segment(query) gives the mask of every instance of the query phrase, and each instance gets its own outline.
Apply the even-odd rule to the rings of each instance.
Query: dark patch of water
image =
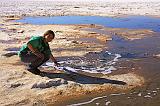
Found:
[[[4,26],[4,24],[0,24],[0,26]]]
[[[0,40],[0,43],[10,44],[14,44],[18,41],[14,39],[15,40]]]
[[[160,38],[159,33],[154,34],[152,37],[147,37],[142,39],[134,40],[133,41],[127,40],[120,36],[116,35],[115,35],[104,30],[98,29],[85,29],[87,30],[96,32],[102,34],[104,34],[108,35],[106,34],[112,35],[112,39],[111,41],[107,41],[106,45],[109,47],[107,50],[110,51],[110,52],[115,54],[116,53],[121,55],[122,57],[120,58],[145,58],[151,56],[152,56],[157,53],[159,53],[160,49],[160,44],[159,42]],[[106,51],[105,49],[104,51]]]
[[[6,29],[4,28],[0,28],[0,31],[4,31]]]
[[[9,57],[16,55],[18,55],[18,53],[16,52],[11,52],[3,54],[2,55],[2,56]]]
[[[114,37],[118,37],[119,36],[114,36],[113,39],[113,41],[108,42],[109,48],[110,51],[117,53],[122,54],[122,58],[123,56],[125,57],[129,56],[130,57],[134,57],[132,58],[136,57],[141,58],[139,57],[153,56],[153,54],[159,53],[160,49],[160,45],[159,40],[160,40],[160,36],[156,35],[155,36],[142,39],[138,40],[129,41],[123,40],[119,40],[121,41],[114,40]]]
[[[147,58],[147,54],[142,54],[130,53],[122,53],[121,55],[122,57],[120,58],[135,58],[133,59],[138,58]]]
[[[4,50],[6,51],[19,51],[21,49],[16,47],[15,47],[13,48],[8,48]]]

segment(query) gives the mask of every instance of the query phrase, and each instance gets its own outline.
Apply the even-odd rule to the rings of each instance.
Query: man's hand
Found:
[[[51,53],[50,58],[52,61],[52,63],[53,61],[55,65],[58,66],[60,65],[57,61],[53,56]]]
[[[60,65],[57,61],[53,63],[57,66],[61,66]]]

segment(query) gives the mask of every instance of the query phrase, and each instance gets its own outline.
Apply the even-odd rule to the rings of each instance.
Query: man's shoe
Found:
[[[40,75],[41,71],[37,68],[35,69],[34,69],[32,73],[37,74],[35,75]]]
[[[32,68],[34,69],[30,68],[27,68],[28,71],[34,74],[39,75],[40,75],[41,71],[37,68]]]

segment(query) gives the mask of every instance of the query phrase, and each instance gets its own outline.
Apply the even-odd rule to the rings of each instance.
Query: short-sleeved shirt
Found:
[[[29,50],[30,52],[30,50],[27,45],[28,44],[28,43],[32,45],[32,47],[38,49],[38,51],[44,54],[45,55],[49,56],[51,53],[51,51],[48,43],[46,42],[44,42],[44,38],[41,36],[33,36],[27,43],[27,44],[24,44],[20,50],[18,54],[21,58],[21,55],[19,54],[23,53],[27,53]]]

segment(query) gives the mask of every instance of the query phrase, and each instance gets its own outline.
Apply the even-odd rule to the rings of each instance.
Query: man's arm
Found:
[[[35,48],[34,49],[32,45],[28,43],[27,45],[28,47],[32,52],[34,54],[38,57],[40,58],[44,58],[44,55]]]
[[[57,62],[57,61],[52,54],[51,52],[50,57],[51,60],[53,60],[51,61],[55,63],[55,65],[59,65]]]

